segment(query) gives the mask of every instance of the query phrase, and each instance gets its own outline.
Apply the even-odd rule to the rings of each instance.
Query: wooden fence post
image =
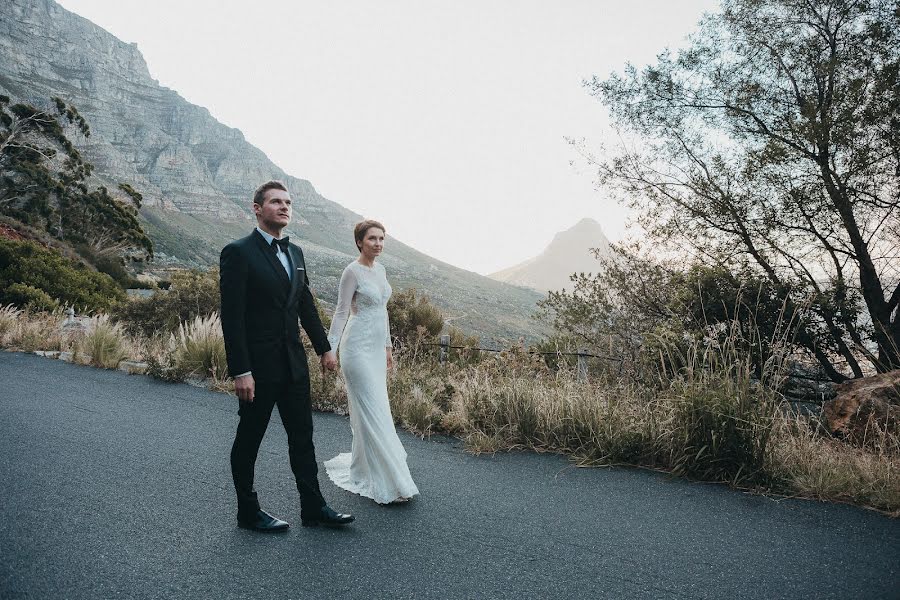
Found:
[[[586,349],[579,349],[577,356],[577,368],[576,370],[577,380],[582,381],[587,380],[588,371],[587,358],[588,358]]]
[[[449,355],[450,337],[449,335],[440,335],[440,349],[439,360],[440,364],[445,364],[447,361]]]

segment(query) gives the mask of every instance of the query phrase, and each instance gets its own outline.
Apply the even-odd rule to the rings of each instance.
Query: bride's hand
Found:
[[[387,369],[389,370],[393,370],[394,363],[393,360],[392,352],[392,348],[386,348],[386,361]]]

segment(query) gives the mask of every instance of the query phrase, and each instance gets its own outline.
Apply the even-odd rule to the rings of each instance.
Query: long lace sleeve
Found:
[[[349,318],[353,296],[357,288],[358,283],[356,275],[349,265],[343,272],[339,284],[338,291],[337,304],[328,335],[328,340],[332,350],[337,351],[345,326]]]
[[[387,306],[385,306],[385,327],[386,335],[385,348],[392,348],[392,343],[390,329],[390,324],[389,315],[387,310]],[[388,291],[388,297],[390,297],[390,286],[387,282],[385,268],[379,262],[379,266],[381,270],[381,274],[384,279],[385,286]]]
[[[387,310],[385,310],[385,322],[386,336],[385,347],[388,348],[392,347],[392,343],[390,331],[390,327],[389,316]]]

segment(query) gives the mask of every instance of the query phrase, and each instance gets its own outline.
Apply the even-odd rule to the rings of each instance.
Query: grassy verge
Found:
[[[436,432],[458,436],[473,453],[522,449],[562,453],[582,465],[633,465],[667,471],[694,479],[726,483],[739,488],[823,500],[848,502],[900,517],[900,438],[894,433],[875,431],[867,444],[854,446],[827,435],[814,417],[799,415],[786,408],[776,390],[779,374],[776,364],[760,378],[752,376],[749,364],[729,349],[692,353],[686,366],[673,375],[646,384],[612,377],[581,381],[571,369],[550,370],[544,362],[515,349],[477,361],[439,366],[431,355],[399,355],[387,386],[396,424],[424,437]],[[96,317],[79,333],[66,332],[62,313],[26,313],[7,306],[0,309],[0,346],[17,350],[69,350],[93,365],[111,367],[123,357],[149,362],[152,375],[175,382],[189,376],[205,378],[213,389],[229,392],[233,389],[224,372],[224,345],[216,316],[183,323],[176,335],[134,338],[104,317]],[[313,405],[316,410],[347,414],[347,391],[339,375],[320,373],[317,357],[309,352]]]

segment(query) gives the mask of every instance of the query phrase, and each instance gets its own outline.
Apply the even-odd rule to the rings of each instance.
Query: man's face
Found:
[[[254,203],[253,208],[259,223],[262,228],[270,232],[274,231],[279,232],[283,229],[290,223],[292,214],[291,198],[288,192],[278,189],[270,189],[265,192],[262,205]]]

